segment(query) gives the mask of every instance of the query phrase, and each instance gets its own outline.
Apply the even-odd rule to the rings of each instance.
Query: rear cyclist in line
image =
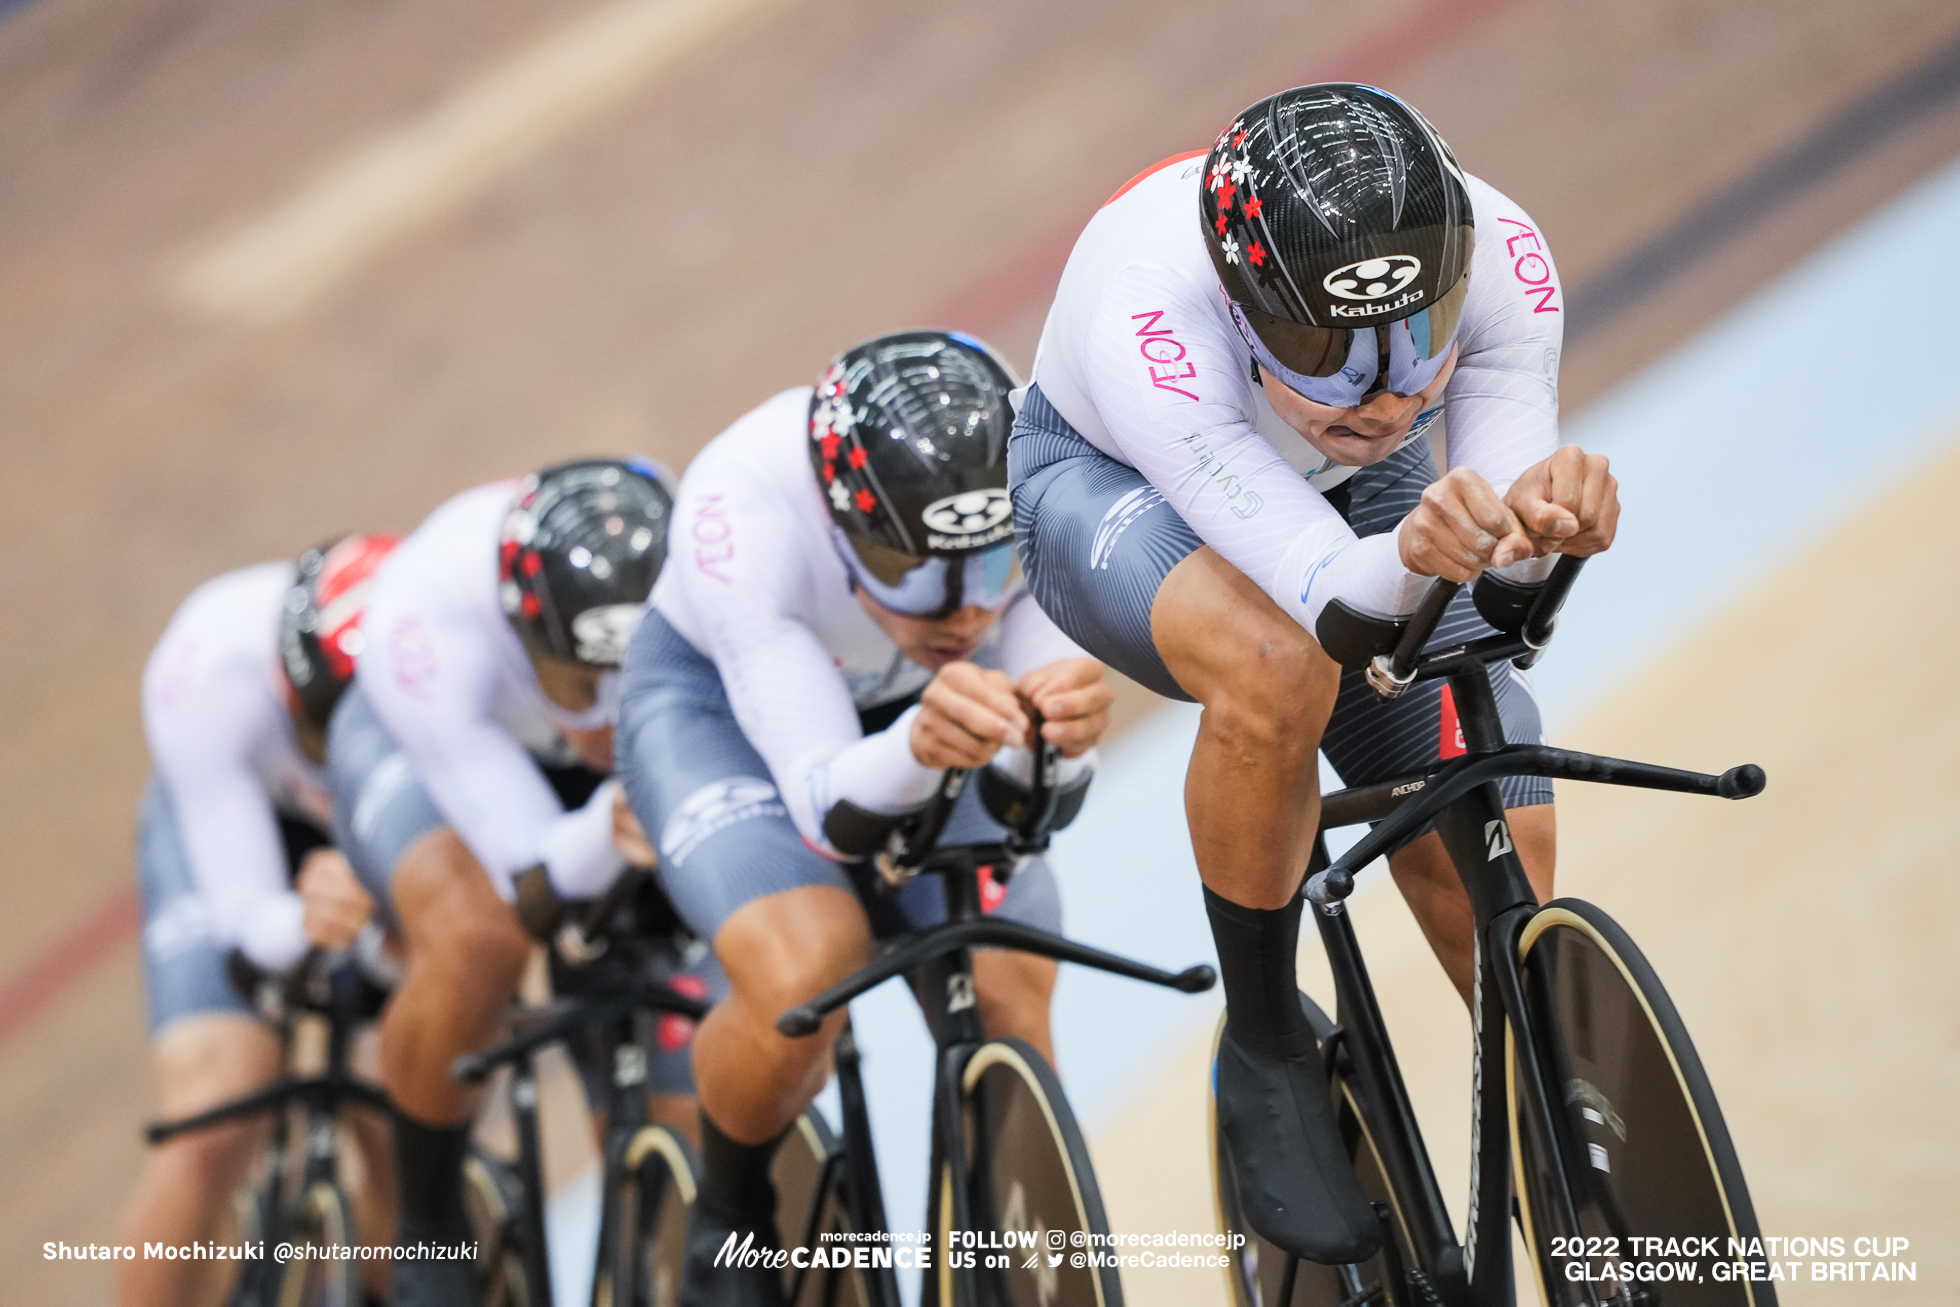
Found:
[[[350,946],[367,914],[367,898],[326,834],[330,803],[322,768],[325,726],[352,674],[366,581],[395,541],[389,536],[351,535],[292,562],[268,562],[226,573],[198,587],[180,606],[147,662],[142,689],[144,723],[155,769],[139,817],[139,877],[143,906],[142,950],[160,1113],[169,1120],[189,1116],[264,1087],[282,1074],[280,1041],[230,981],[227,958],[234,950],[262,973],[283,974],[311,948]],[[183,1134],[151,1152],[122,1223],[124,1242],[180,1244],[219,1239],[268,1129],[263,1118]],[[181,1307],[217,1301],[224,1262],[141,1259],[122,1265],[117,1300],[129,1307]],[[351,1117],[367,1166],[362,1222],[384,1229],[392,1220],[392,1179],[382,1124],[363,1112]]]
[[[1085,648],[1160,693],[1205,705],[1186,785],[1187,812],[1230,1014],[1217,1069],[1220,1120],[1238,1160],[1244,1210],[1262,1236],[1312,1261],[1355,1262],[1379,1243],[1377,1223],[1342,1160],[1312,1038],[1294,999],[1300,884],[1318,817],[1317,747],[1353,786],[1404,773],[1461,750],[1449,705],[1433,681],[1386,702],[1321,650],[1356,615],[1406,615],[1431,576],[1464,582],[1491,567],[1525,583],[1540,577],[1551,553],[1593,554],[1611,544],[1619,508],[1605,459],[1558,446],[1556,374],[1564,303],[1550,254],[1529,215],[1489,185],[1464,173],[1428,122],[1398,99],[1374,88],[1323,83],[1272,95],[1238,115],[1205,154],[1171,159],[1133,180],[1094,217],[1074,247],[1050,311],[1010,449],[1018,541],[1036,599]],[[1391,871],[1450,977],[1468,1000],[1473,958],[1468,901],[1433,830],[1391,853]],[[1522,777],[1502,782],[1516,846],[1541,896],[1550,895],[1555,838],[1548,781]],[[1507,664],[1492,681],[1511,741],[1537,741],[1541,726],[1527,679]],[[1447,642],[1487,632],[1464,594],[1437,632]],[[1450,471],[1438,478],[1426,432],[1447,413]]]
[[[619,660],[664,558],[671,497],[659,471],[643,460],[586,459],[467,491],[442,504],[399,547],[372,584],[360,676],[331,724],[330,770],[337,840],[405,946],[405,973],[382,1020],[382,1082],[394,1105],[402,1247],[469,1241],[461,1171],[479,1093],[452,1080],[451,1063],[497,1038],[532,951],[511,900],[547,905],[600,896],[629,863],[613,836],[618,783],[611,780]],[[394,1300],[400,1307],[458,1307],[475,1301],[474,1271],[465,1261],[402,1259],[396,1262]],[[694,1115],[686,1045],[670,1038],[656,1043],[648,1080],[653,1119],[691,1128]],[[719,980],[709,957],[674,982],[706,998]]]
[[[980,802],[991,785],[1025,786],[1031,767],[1028,703],[1046,718],[1041,735],[1063,753],[1064,812],[1079,804],[1113,696],[1098,665],[1055,629],[1020,585],[1005,484],[1012,376],[987,347],[966,336],[924,330],[879,337],[843,353],[818,382],[770,398],[709,443],[683,479],[666,568],[626,659],[620,769],[635,813],[654,838],[670,894],[696,932],[714,943],[732,990],[703,1023],[694,1047],[706,1178],[693,1213],[680,1301],[688,1307],[751,1307],[782,1302],[779,1273],[713,1264],[730,1234],[775,1243],[770,1162],[776,1143],[825,1082],[841,1011],[814,1038],[787,1040],[773,1026],[778,1014],[844,978],[872,957],[875,938],[938,923],[944,911],[936,878],[919,878],[891,896],[863,860],[903,818],[929,803],[949,767],[990,769],[962,794],[942,842],[996,841],[1004,833]],[[974,955],[978,1008],[990,1035],[1017,1035],[1050,1055],[1048,1012],[1055,963],[1027,954],[985,949]],[[1033,859],[986,906],[1008,918],[1059,930],[1059,898],[1048,862]]]

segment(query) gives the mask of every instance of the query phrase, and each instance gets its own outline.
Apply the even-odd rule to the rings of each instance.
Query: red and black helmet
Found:
[[[1378,389],[1415,394],[1441,373],[1454,344],[1474,248],[1474,219],[1467,183],[1448,147],[1421,114],[1385,90],[1345,83],[1323,83],[1289,89],[1249,106],[1219,135],[1207,157],[1199,193],[1203,238],[1234,318],[1259,365],[1311,400],[1345,408]]]
[[[398,542],[398,537],[373,534],[349,534],[325,545],[310,549],[298,559],[296,579],[286,594],[280,617],[279,642],[280,659],[286,682],[302,716],[323,732],[338,702],[354,675],[356,661],[363,648],[360,624],[372,575]]]
[[[644,612],[648,597],[666,556],[666,535],[674,501],[664,472],[649,460],[592,458],[558,464],[527,477],[503,523],[499,554],[502,607],[515,630],[535,654],[593,666],[617,666]]]
[[[859,585],[888,607],[912,615],[949,612],[964,604],[999,605],[1015,577],[1012,510],[1007,489],[1006,445],[1015,419],[1008,396],[1018,383],[999,356],[979,340],[961,333],[921,330],[879,336],[842,353],[826,370],[813,392],[809,410],[809,458],[843,549],[840,554]]]

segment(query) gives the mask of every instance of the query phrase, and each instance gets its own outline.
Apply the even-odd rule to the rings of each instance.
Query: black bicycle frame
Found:
[[[343,1105],[361,1105],[385,1114],[392,1110],[380,1088],[354,1077],[349,1069],[349,1047],[360,1016],[343,1008],[321,973],[314,970],[317,959],[309,959],[300,977],[302,989],[319,989],[321,993],[287,993],[279,1017],[282,1059],[289,1067],[299,1022],[312,1017],[326,1022],[325,1062],[318,1075],[285,1078],[265,1088],[185,1118],[146,1125],[144,1138],[154,1146],[177,1136],[252,1116],[273,1113],[273,1131],[269,1154],[272,1160],[267,1179],[279,1196],[273,1214],[283,1221],[294,1197],[302,1198],[318,1181],[336,1179],[339,1113]],[[298,1181],[291,1184],[290,1162],[291,1118],[288,1107],[298,1103],[304,1132]],[[288,1231],[282,1228],[261,1231],[266,1243],[282,1242]]]
[[[677,1013],[699,1021],[706,1013],[708,1005],[659,983],[636,980],[604,993],[563,1000],[537,1012],[524,1030],[494,1047],[457,1059],[452,1075],[463,1083],[479,1083],[501,1065],[513,1068],[509,1093],[518,1145],[518,1172],[523,1194],[520,1258],[533,1307],[551,1307],[553,1299],[545,1234],[545,1197],[538,1093],[534,1061],[538,1049],[595,1026],[605,1031],[608,1095],[599,1258],[606,1258],[615,1246],[619,1218],[617,1181],[624,1175],[624,1157],[636,1132],[649,1121],[645,1101],[646,1059],[636,1031],[635,1014],[640,1010]],[[622,938],[611,941],[611,947],[633,952],[634,941]],[[609,1269],[595,1261],[595,1277]]]
[[[1507,745],[1486,665],[1534,658],[1551,634],[1548,620],[1528,623],[1519,636],[1496,635],[1410,660],[1385,679],[1395,684],[1447,677],[1467,752],[1418,775],[1327,795],[1306,889],[1336,985],[1338,1041],[1355,1067],[1349,1083],[1379,1133],[1372,1136],[1396,1210],[1408,1233],[1415,1265],[1409,1268],[1446,1307],[1495,1307],[1512,1302],[1510,1113],[1504,1078],[1515,1070],[1518,1094],[1559,1131],[1561,1099],[1544,1077],[1538,1023],[1524,997],[1517,942],[1539,905],[1517,853],[1496,781],[1503,776],[1541,776],[1733,798],[1749,797],[1764,788],[1761,769],[1744,765],[1717,776],[1532,745]],[[1475,950],[1472,1194],[1464,1243],[1456,1240],[1345,906],[1356,872],[1432,819],[1470,900]],[[1324,831],[1365,821],[1377,824],[1338,860],[1328,862]],[[1553,1174],[1551,1202],[1567,1229],[1574,1229],[1573,1176]],[[1561,1138],[1556,1153],[1570,1165],[1576,1153],[1571,1141]],[[1422,642],[1403,638],[1398,658]],[[1566,566],[1563,580],[1567,588],[1577,567]],[[1516,1048],[1507,1066],[1507,1031]]]

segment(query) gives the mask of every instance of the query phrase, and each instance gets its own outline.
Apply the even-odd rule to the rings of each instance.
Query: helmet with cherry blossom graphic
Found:
[[[1321,83],[1283,91],[1247,108],[1219,135],[1208,156],[1199,194],[1204,240],[1240,331],[1259,366],[1311,400],[1346,408],[1379,390],[1416,394],[1440,376],[1455,343],[1474,246],[1474,219],[1466,180],[1448,147],[1421,114],[1385,90],[1345,83]]]
[[[809,408],[809,456],[833,523],[840,554],[857,585],[886,607],[907,615],[939,618],[972,604],[996,608],[1005,601],[1018,574],[1013,548],[1012,506],[1008,496],[1006,446],[1015,418],[1007,396],[1020,383],[991,347],[968,335],[942,331],[910,331],[877,337],[842,353],[826,370],[816,387]]]
[[[298,561],[295,579],[282,604],[278,637],[281,666],[290,695],[299,715],[323,732],[352,678],[363,643],[360,623],[372,575],[396,545],[399,538],[391,535],[351,534],[305,552]]]
[[[591,458],[558,464],[525,478],[502,526],[499,554],[501,599],[507,617],[532,653],[600,668],[617,666],[646,609],[649,594],[666,557],[666,536],[674,499],[665,472],[649,460]]]

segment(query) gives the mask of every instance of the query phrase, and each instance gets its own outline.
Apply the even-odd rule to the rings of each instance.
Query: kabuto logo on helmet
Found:
[[[928,529],[927,548],[937,550],[977,549],[1012,535],[1012,503],[1007,491],[999,488],[983,488],[945,497],[927,505],[920,518]]]
[[[646,610],[643,604],[612,604],[587,609],[573,618],[571,628],[577,647],[578,660],[587,664],[615,666],[622,662],[627,645],[644,616]]]
[[[1395,294],[1420,274],[1422,265],[1419,259],[1406,255],[1390,255],[1361,260],[1333,270],[1323,280],[1323,287],[1331,294],[1346,300],[1376,300]]]

